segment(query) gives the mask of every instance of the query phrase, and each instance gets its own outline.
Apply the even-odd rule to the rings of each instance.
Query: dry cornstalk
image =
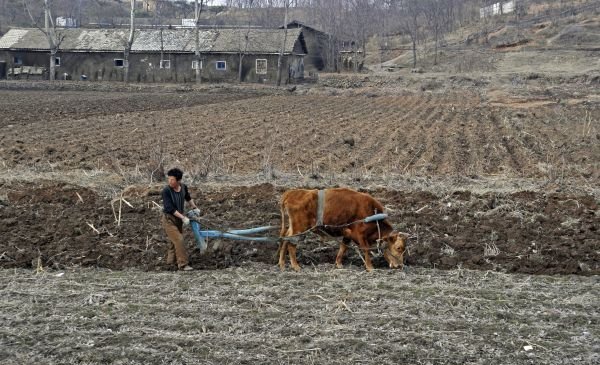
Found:
[[[95,232],[95,233],[99,235],[100,233],[100,231],[99,231],[93,226],[94,225],[88,222],[85,223]]]
[[[424,151],[424,147],[422,145],[421,148],[415,153],[411,159],[403,169],[403,172],[404,174],[413,162],[420,154],[423,149]]]
[[[133,208],[133,206],[127,201],[123,198],[121,198],[122,201],[131,208]]]
[[[351,313],[354,313],[349,307],[346,303],[345,300],[340,300],[339,303],[347,310]]]
[[[122,209],[122,205],[123,199],[121,194],[121,198],[119,200],[119,208],[117,224],[118,228],[120,226],[121,218]]]
[[[416,211],[414,212],[417,214],[418,214],[425,209],[429,207],[429,205],[426,205]]]
[[[307,352],[316,351],[320,351],[323,349],[319,348],[312,348],[308,349],[292,350],[276,350],[282,353],[290,353]]]
[[[123,198],[123,194],[121,192],[121,197],[119,198],[113,199],[111,202],[111,206],[115,220],[117,224],[117,226],[120,226],[122,211],[122,204],[124,203],[131,208],[133,208],[133,205]],[[118,200],[119,204],[118,215],[115,209],[114,205]]]
[[[41,252],[37,259],[36,275],[44,272],[45,271],[42,264],[41,257]]]
[[[114,199],[112,200],[111,201],[111,206],[113,213],[114,219],[115,217],[115,222],[118,222],[118,218],[115,210],[114,203],[116,203],[118,199]]]

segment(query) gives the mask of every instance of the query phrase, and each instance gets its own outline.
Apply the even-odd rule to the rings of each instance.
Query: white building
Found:
[[[500,2],[481,8],[480,9],[480,18],[490,17],[496,15],[507,14],[511,13],[515,11],[515,0],[501,3]]]
[[[67,28],[77,28],[78,24],[77,19],[64,17],[58,17],[57,16],[55,25],[58,27]]]

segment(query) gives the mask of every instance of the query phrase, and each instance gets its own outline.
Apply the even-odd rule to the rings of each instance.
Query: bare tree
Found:
[[[195,0],[195,12],[194,10],[195,18],[195,51],[194,56],[196,64],[195,75],[196,83],[199,84],[201,83],[202,69],[202,65],[200,43],[200,16],[202,13],[207,0]]]
[[[249,23],[245,30],[238,30],[238,54],[239,58],[238,73],[238,82],[242,83],[243,79],[243,61],[245,56],[247,52],[250,41],[250,35],[251,27]]]
[[[423,13],[426,19],[428,27],[432,34],[434,43],[434,65],[437,65],[438,58],[438,47],[440,38],[444,29],[444,24],[445,20],[444,15],[444,5],[442,0],[426,0],[423,4]]]
[[[194,9],[190,3],[184,0],[178,0],[173,3],[173,4],[176,9],[180,11],[180,17],[184,18],[188,18],[188,14],[195,10]],[[177,13],[176,12],[175,17],[177,17]]]
[[[278,58],[277,79],[277,86],[281,86],[282,76],[283,62],[283,58],[286,46],[288,30],[288,14],[291,0],[283,0],[284,12],[284,34]]]
[[[64,38],[64,34],[56,29],[55,23],[52,18],[52,13],[50,7],[49,0],[44,0],[44,7],[43,5],[44,13],[44,28],[42,29],[38,24],[38,22],[31,12],[29,4],[24,0],[23,1],[24,6],[34,26],[46,36],[50,52],[49,69],[49,80],[54,82],[56,71],[56,55]]]
[[[349,0],[346,18],[353,20],[350,23],[352,38],[359,44],[354,48],[353,67],[355,72],[358,71],[359,65],[358,48],[362,48],[362,58],[366,57],[366,46],[369,36],[373,33],[375,28],[373,24],[375,20],[374,18],[377,2],[372,0]]]
[[[417,62],[417,44],[419,40],[420,26],[419,22],[419,18],[421,14],[421,7],[420,0],[405,0],[403,5],[404,15],[400,22],[400,26],[403,31],[408,34],[411,40],[413,55],[413,68],[416,68]]]
[[[130,53],[133,45],[134,40],[135,28],[135,0],[130,0],[130,30],[128,40],[126,41],[124,53],[124,82],[127,83],[129,82],[129,73],[130,69],[129,60]]]
[[[329,71],[335,71],[339,70],[338,63],[339,40],[342,34],[343,15],[342,12],[344,0],[317,0],[313,5],[315,12],[313,16],[316,21],[320,25],[327,35],[327,50],[326,59]]]
[[[243,5],[245,9],[250,10],[247,18],[245,27],[240,29],[237,31],[238,39],[238,54],[239,58],[238,77],[238,82],[243,82],[243,61],[248,52],[248,48],[250,44],[253,33],[252,30],[256,28],[252,24],[258,24],[265,25],[264,20],[261,16],[268,13],[274,8],[271,0],[244,0]],[[260,10],[257,12],[251,10]]]

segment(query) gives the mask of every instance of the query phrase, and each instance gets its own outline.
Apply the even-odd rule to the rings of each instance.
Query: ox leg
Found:
[[[349,244],[351,239],[343,238],[342,242],[340,244],[335,263],[336,263],[336,268],[341,269],[343,266],[342,262],[345,254],[347,250],[347,244]]]
[[[296,254],[297,249],[295,244],[289,243],[288,250],[290,258],[290,261],[292,269],[298,272],[301,268],[297,261]]]
[[[288,248],[287,250],[289,254],[291,267],[297,272],[300,271],[301,267],[298,263],[296,253],[297,255],[297,249],[298,235],[299,233],[303,232],[310,227],[308,223],[304,219],[297,217],[293,222],[290,216],[290,226],[288,232],[288,236],[295,236],[293,242],[297,243],[288,242]]]
[[[370,273],[373,269],[372,260],[371,262],[369,246],[368,242],[363,239],[359,240],[359,245],[363,252],[366,269]]]
[[[279,266],[281,271],[285,271],[285,259],[288,249],[288,242],[283,240],[280,244],[279,251]]]

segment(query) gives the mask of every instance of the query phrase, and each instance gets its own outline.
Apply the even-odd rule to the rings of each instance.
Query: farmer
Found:
[[[199,214],[199,210],[196,206],[189,193],[187,186],[181,183],[183,175],[183,171],[177,168],[173,168],[167,172],[168,184],[162,191],[162,196],[164,208],[161,223],[169,239],[166,262],[170,265],[177,263],[179,270],[187,271],[194,270],[189,264],[188,254],[183,242],[183,225],[187,226],[190,222],[189,218],[184,215],[184,205],[186,200],[195,213]]]

